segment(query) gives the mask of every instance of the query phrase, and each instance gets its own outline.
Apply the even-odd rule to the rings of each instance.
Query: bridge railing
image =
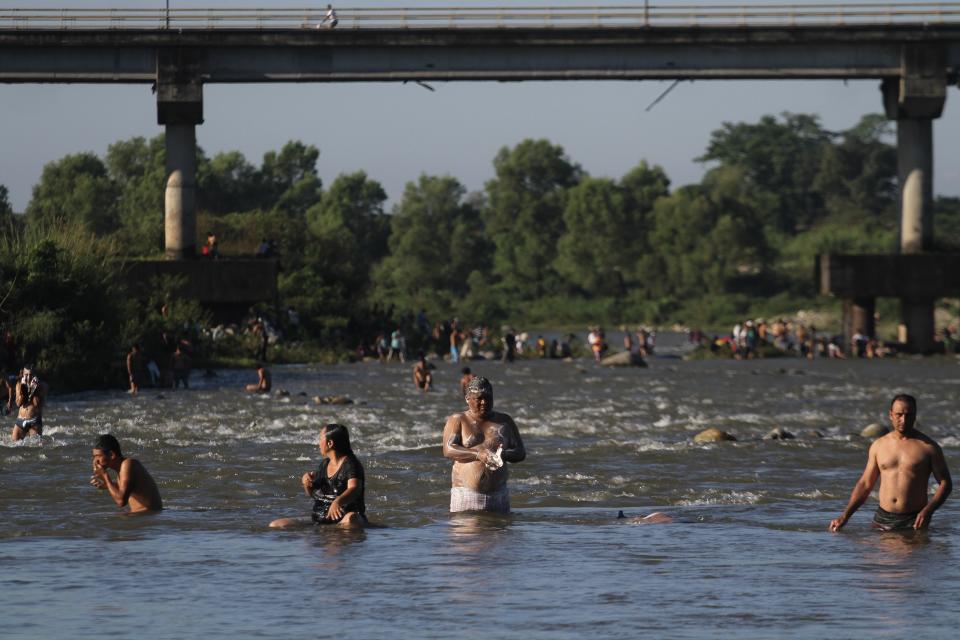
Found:
[[[706,26],[803,26],[960,23],[960,2],[863,3],[732,4],[705,5],[689,4],[652,4],[548,7],[544,6],[378,8],[337,8],[338,29],[455,28],[507,29],[512,28],[584,28]],[[66,9],[22,8],[0,8],[0,29],[72,30],[128,29],[132,30],[291,29],[330,28],[324,21],[326,12],[320,3],[313,7],[256,9],[234,8],[109,9],[105,8]]]

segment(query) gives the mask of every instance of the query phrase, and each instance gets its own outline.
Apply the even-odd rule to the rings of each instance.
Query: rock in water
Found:
[[[766,434],[762,439],[769,440],[779,440],[794,439],[795,437],[793,434],[780,427],[776,427]]]
[[[647,367],[646,363],[639,354],[623,351],[605,357],[601,360],[601,364],[607,366],[628,366]]]
[[[695,443],[704,443],[726,441],[736,441],[735,437],[724,431],[714,427],[705,430],[697,434],[693,439]]]
[[[344,405],[353,404],[353,400],[345,396],[315,396],[313,401],[317,404],[332,405]]]
[[[861,437],[868,438],[878,438],[890,432],[888,428],[878,423],[872,423],[863,429],[860,433]]]

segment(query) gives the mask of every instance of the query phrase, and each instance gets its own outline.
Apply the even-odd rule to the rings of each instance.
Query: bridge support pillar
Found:
[[[165,255],[167,259],[176,260],[191,258],[196,255],[196,142],[194,125],[167,124],[165,136],[166,162],[165,210],[164,222],[165,238]]]
[[[946,96],[945,52],[942,47],[934,45],[905,45],[901,54],[901,77],[884,79],[882,86],[886,116],[897,121],[898,180],[901,204],[900,237],[900,253],[905,254],[922,253],[933,249],[933,147],[932,122],[941,115]],[[901,326],[906,349],[912,352],[923,353],[932,351],[935,345],[934,300],[929,298],[904,296],[901,300]]]
[[[169,260],[189,259],[196,256],[196,137],[195,126],[203,123],[202,85],[199,79],[199,59],[187,51],[176,50],[162,52],[158,57],[157,93],[158,123],[165,126],[166,175],[165,196],[165,257]]]
[[[876,337],[875,318],[875,298],[869,297],[845,298],[843,304],[842,331],[848,341],[857,331],[871,338]]]

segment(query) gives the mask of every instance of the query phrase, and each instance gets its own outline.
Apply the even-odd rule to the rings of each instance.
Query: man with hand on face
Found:
[[[943,503],[952,491],[952,481],[941,447],[932,439],[914,428],[917,414],[917,401],[911,396],[903,394],[894,397],[890,407],[889,416],[893,430],[873,443],[870,447],[866,469],[854,488],[847,506],[841,515],[830,523],[829,530],[834,532],[842,528],[856,510],[866,501],[879,477],[879,506],[874,517],[873,527],[885,531],[912,529],[924,529],[929,525],[932,515]],[[939,484],[933,498],[928,501],[928,482],[932,474]]]
[[[106,434],[100,436],[93,447],[93,475],[89,483],[94,487],[107,490],[116,505],[122,507],[129,505],[131,514],[158,511],[163,508],[159,491],[153,478],[142,464],[136,459],[124,458],[121,453],[120,444],[114,436]],[[111,477],[107,470],[113,470],[117,476],[116,482]]]
[[[467,411],[451,415],[445,424],[443,436],[443,455],[453,461],[450,512],[477,511],[509,513],[510,509],[507,481],[509,474],[504,462],[516,463],[525,460],[526,452],[517,427],[509,415],[493,411],[493,391],[491,383],[485,378],[477,376],[470,380],[466,388],[465,400],[468,407]]]

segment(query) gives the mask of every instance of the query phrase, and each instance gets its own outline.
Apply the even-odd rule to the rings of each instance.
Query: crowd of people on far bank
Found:
[[[735,324],[730,333],[707,340],[701,331],[690,331],[690,341],[699,344],[706,344],[713,353],[728,348],[735,359],[757,358],[762,348],[769,347],[784,353],[809,359],[820,358],[882,358],[896,355],[899,344],[880,340],[856,328],[848,340],[843,334],[829,334],[818,331],[817,326],[782,318],[769,322],[762,318],[755,320],[749,319]],[[957,339],[957,327],[949,326],[939,330],[936,337],[944,353],[960,353],[960,344]]]

